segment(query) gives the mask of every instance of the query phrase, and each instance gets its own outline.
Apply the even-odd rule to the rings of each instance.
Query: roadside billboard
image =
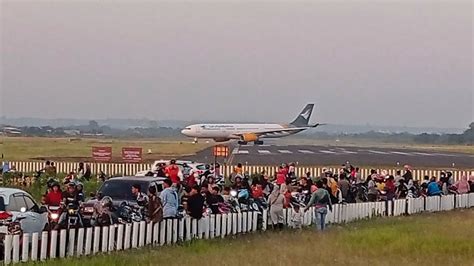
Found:
[[[142,148],[127,147],[123,147],[125,148],[122,148],[122,159],[124,162],[133,163],[138,163],[142,161]]]
[[[94,161],[104,162],[108,162],[111,161],[112,157],[112,147],[92,147],[92,157]]]

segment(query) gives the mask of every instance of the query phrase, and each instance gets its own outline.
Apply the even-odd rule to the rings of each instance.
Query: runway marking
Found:
[[[412,154],[404,152],[392,151],[389,153],[401,155],[412,156]]]
[[[342,150],[343,153],[350,154],[356,154],[358,153],[354,151]]]
[[[319,150],[319,152],[327,154],[334,154],[337,152],[326,150]]]
[[[381,151],[369,150],[368,151],[368,152],[377,154],[381,154],[385,155],[389,154],[389,153]]]
[[[240,150],[239,149],[238,154],[249,154],[249,151],[247,150]]]
[[[232,154],[238,154],[239,152],[239,148],[234,148],[232,152]]]
[[[289,150],[278,150],[279,153],[288,154],[292,154],[293,152]]]
[[[425,153],[421,152],[412,152],[413,154],[425,156],[434,156],[434,154]]]
[[[267,150],[258,150],[258,153],[263,154],[271,154],[271,152]]]
[[[306,154],[314,154],[314,152],[309,150],[298,150],[298,152]]]

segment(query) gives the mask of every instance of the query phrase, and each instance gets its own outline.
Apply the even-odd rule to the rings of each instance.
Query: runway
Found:
[[[230,145],[231,154],[226,162],[229,164],[235,164],[239,163],[253,165],[276,165],[285,162],[296,162],[300,165],[314,166],[321,165],[338,165],[348,161],[352,164],[358,166],[397,166],[409,164],[415,167],[464,168],[474,168],[474,155],[460,153],[438,152],[423,150],[399,149],[358,147],[318,146],[304,145],[262,145],[258,146],[250,145]],[[181,158],[200,162],[211,162],[214,160],[212,154],[212,148],[208,148],[198,153],[194,156],[190,156]]]

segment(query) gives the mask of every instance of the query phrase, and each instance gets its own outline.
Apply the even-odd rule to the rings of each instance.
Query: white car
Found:
[[[7,188],[0,188],[0,234],[9,234],[9,223],[19,220],[20,227],[22,232],[31,234],[32,233],[41,232],[45,229],[47,229],[48,221],[48,212],[40,208],[31,195],[24,191],[19,189]]]
[[[178,175],[181,180],[183,180],[184,174],[183,176],[184,165],[183,167],[184,164],[189,165],[187,166],[191,168],[191,173],[195,173],[200,174],[205,171],[205,169],[206,165],[201,163],[196,163],[191,161],[177,160],[176,159],[176,164],[179,168],[179,172]],[[135,176],[145,176],[149,173],[152,172],[152,173],[157,171],[159,167],[160,164],[170,165],[170,160],[159,160],[154,162],[151,169],[143,171],[138,172]]]

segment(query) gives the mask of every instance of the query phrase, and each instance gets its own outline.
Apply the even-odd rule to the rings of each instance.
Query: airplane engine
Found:
[[[256,134],[250,133],[246,133],[242,135],[241,140],[247,142],[251,142],[256,141],[258,140],[258,136]]]

